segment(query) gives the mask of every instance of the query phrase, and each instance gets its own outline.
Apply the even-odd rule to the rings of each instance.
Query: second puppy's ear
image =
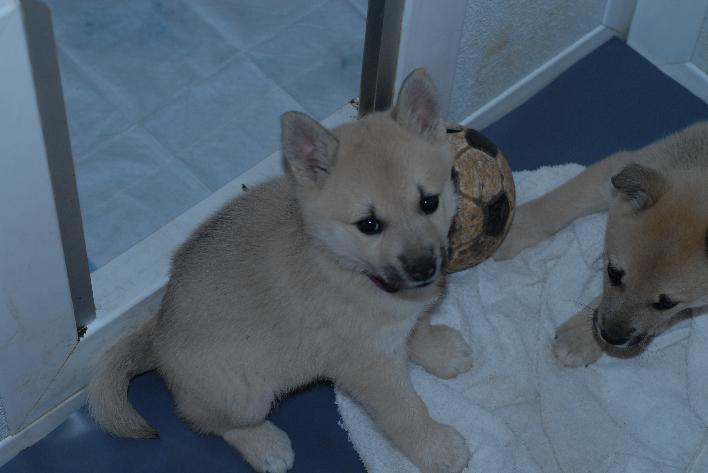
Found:
[[[282,139],[282,153],[286,168],[299,184],[309,186],[320,185],[335,165],[339,142],[335,136],[316,121],[305,114],[293,111],[284,113],[281,117]]]
[[[655,170],[635,163],[627,166],[619,173],[611,178],[612,185],[619,193],[622,198],[629,202],[636,211],[641,211],[650,207],[656,203],[663,193],[665,188],[665,179]]]

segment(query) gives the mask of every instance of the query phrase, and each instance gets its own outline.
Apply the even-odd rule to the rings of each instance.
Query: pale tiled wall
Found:
[[[279,148],[279,114],[291,110],[304,111],[322,120],[358,95],[366,11],[366,0],[99,0],[46,0],[53,15],[89,259],[99,268]]]
[[[461,120],[494,98],[558,53],[601,24],[606,0],[536,0],[532,2],[522,2],[514,0],[468,0],[466,15],[451,104],[451,118]]]

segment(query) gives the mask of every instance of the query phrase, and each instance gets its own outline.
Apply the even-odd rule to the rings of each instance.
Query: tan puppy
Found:
[[[567,183],[549,193],[522,206],[518,210],[509,235],[497,254],[496,259],[506,259],[552,235],[580,216],[609,209],[604,258],[606,267],[602,295],[558,329],[553,348],[554,355],[566,366],[588,365],[600,357],[603,350],[617,356],[631,356],[640,352],[654,337],[679,320],[704,310],[708,299],[708,123],[697,124],[637,151],[617,153],[592,166]]]
[[[454,429],[433,420],[411,384],[407,363],[409,356],[433,374],[450,378],[471,368],[471,350],[458,332],[444,326],[431,326],[426,314],[443,294],[448,231],[456,207],[451,172],[453,154],[447,145],[434,86],[427,73],[419,69],[407,77],[393,111],[371,115],[329,132],[303,113],[289,112],[282,116],[282,148],[287,175],[265,184],[232,201],[196,231],[175,255],[171,276],[159,313],[138,331],[123,338],[102,357],[89,387],[89,408],[106,431],[126,437],[151,437],[157,433],[128,403],[126,392],[131,377],[155,368],[169,385],[179,413],[196,431],[223,436],[259,472],[281,473],[293,466],[294,456],[287,434],[265,419],[274,401],[294,389],[326,377],[362,404],[377,425],[404,454],[425,473],[461,472],[471,457],[464,438]]]

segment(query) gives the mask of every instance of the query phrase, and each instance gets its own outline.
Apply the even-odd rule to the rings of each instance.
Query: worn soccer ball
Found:
[[[450,246],[447,271],[454,272],[469,268],[478,264],[493,255],[508,233],[513,217],[515,206],[515,186],[509,165],[497,146],[488,138],[477,131],[450,123],[447,127],[447,135],[456,150],[456,155],[452,172],[458,199],[457,211],[448,235]]]

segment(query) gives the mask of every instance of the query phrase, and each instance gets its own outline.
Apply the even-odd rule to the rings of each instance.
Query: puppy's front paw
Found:
[[[562,364],[567,367],[577,367],[589,365],[599,359],[602,354],[602,350],[595,339],[592,332],[591,318],[583,311],[566,322],[557,329],[552,348],[555,358]]]
[[[442,424],[438,424],[437,428],[432,431],[430,437],[426,442],[426,446],[420,453],[418,462],[418,466],[422,473],[460,473],[465,469],[469,462],[471,454],[464,437],[452,427]]]
[[[411,342],[411,358],[431,374],[444,379],[449,379],[470,370],[473,365],[472,350],[459,332],[447,326],[441,325],[434,325],[427,328],[424,334],[417,334]]]

